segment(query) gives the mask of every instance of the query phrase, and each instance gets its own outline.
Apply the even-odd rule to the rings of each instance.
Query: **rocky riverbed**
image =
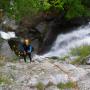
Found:
[[[24,63],[24,61],[18,62],[20,61],[14,62],[7,62],[3,64],[5,65],[0,66],[0,76],[2,76],[2,80],[0,82],[0,90],[88,90],[90,89],[89,86],[90,81],[89,83],[90,74],[89,76],[90,67],[88,66],[84,66],[84,69],[83,66],[75,66],[64,62],[58,61],[56,61],[52,59],[47,59],[45,60],[40,62],[36,61],[31,63],[30,62]],[[68,87],[61,89],[63,88],[58,87],[58,85],[62,84],[60,83],[66,84],[64,83],[68,84],[66,83],[71,82],[71,84],[72,86],[74,82],[74,87]],[[84,86],[85,88],[85,89],[83,88]]]
[[[83,68],[84,70],[88,72],[88,73],[85,77],[78,81],[78,84],[79,90],[90,90],[90,65],[80,65],[79,67]]]

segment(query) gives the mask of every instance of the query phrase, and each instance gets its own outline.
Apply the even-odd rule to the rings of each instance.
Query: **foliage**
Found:
[[[41,10],[42,10],[42,5],[40,0],[21,0],[23,1],[19,0],[0,0],[0,7],[2,10],[3,8],[6,13],[7,11],[7,15],[17,20],[23,19],[22,18],[27,16],[28,17],[30,18],[35,15]]]
[[[52,4],[48,3],[48,0],[44,0],[43,4],[45,12],[46,11],[50,9],[51,5]]]
[[[83,5],[86,6],[85,9],[86,10],[85,14],[86,16],[90,16],[90,0],[81,0]]]
[[[90,46],[88,45],[85,45],[71,49],[70,54],[74,56],[78,56],[78,57],[74,62],[73,60],[72,64],[81,64],[85,63],[81,60],[84,58],[90,55]]]
[[[11,18],[11,15],[14,19],[19,20],[20,20],[24,17],[26,17],[30,18],[30,19],[36,15],[37,15],[41,12],[45,12],[49,11],[50,12],[53,8],[53,10],[57,10],[61,13],[62,11],[65,12],[65,17],[68,18],[72,18],[80,16],[90,15],[89,10],[90,10],[90,6],[89,3],[90,5],[90,0],[83,0],[85,1],[81,0],[21,0],[23,1],[19,0],[0,0],[0,7],[2,10],[3,8],[6,13],[7,11],[7,13]]]
[[[0,0],[0,9],[4,9],[4,11],[8,11],[8,9],[10,5],[10,0]]]
[[[90,7],[90,0],[81,0],[82,4],[88,7],[89,9]]]
[[[79,16],[83,16],[84,15],[86,10],[85,11],[85,7],[81,2],[81,0],[50,0],[48,3],[51,5],[48,5],[54,8],[56,8],[60,10],[58,11],[64,10],[62,11],[66,13],[65,17],[70,18],[76,17]],[[48,4],[45,5],[47,6]],[[49,8],[50,8],[50,7],[49,7]]]
[[[66,89],[75,88],[76,86],[77,85],[73,82],[69,82],[65,83],[61,83],[57,84],[57,87],[60,89]]]
[[[85,45],[78,47],[71,49],[71,50],[70,54],[75,56],[79,56],[84,57],[89,55],[90,53],[90,46],[88,45]]]
[[[68,58],[70,57],[67,55],[63,56],[59,59],[64,61]]]
[[[44,84],[40,82],[36,85],[37,90],[44,90],[45,88]]]
[[[4,66],[5,59],[6,58],[0,55],[0,67]]]
[[[9,9],[9,13],[7,14],[12,14],[9,16],[13,15],[14,18],[18,20],[21,18],[25,17],[26,16],[30,18],[31,18],[38,13],[41,9],[41,4],[40,0],[21,0],[23,1],[19,0],[13,0],[13,1],[10,7],[12,8]]]
[[[52,82],[48,82],[48,83],[45,88],[47,88],[54,85]]]
[[[0,84],[11,84],[11,82],[9,78],[5,75],[0,74]]]

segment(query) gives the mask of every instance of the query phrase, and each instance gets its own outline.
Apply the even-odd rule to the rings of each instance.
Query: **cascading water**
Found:
[[[11,38],[15,38],[16,37],[14,32],[7,32],[7,33],[3,31],[0,31],[0,37],[6,40]]]
[[[37,58],[41,59],[40,58],[50,57],[55,56],[59,56],[59,57],[64,55],[69,54],[67,53],[71,50],[69,49],[82,45],[86,44],[90,45],[90,23],[86,26],[81,26],[81,27],[74,30],[71,31],[73,32],[70,32],[63,34],[58,35],[56,40],[52,46],[51,50],[47,53],[41,56],[36,55],[34,56],[35,60]],[[6,33],[2,31],[0,31],[0,35],[3,39],[7,39],[14,38],[15,37],[15,33],[14,32],[10,32]]]
[[[37,54],[35,58],[40,58],[38,59],[42,58],[56,56],[60,57],[66,55],[67,55],[71,48],[73,48],[83,45],[88,45],[86,44],[90,45],[90,23],[86,26],[81,26],[81,27],[74,30],[72,30],[72,32],[67,33],[58,35],[56,40],[52,46],[51,50],[47,53],[41,56],[37,56]]]

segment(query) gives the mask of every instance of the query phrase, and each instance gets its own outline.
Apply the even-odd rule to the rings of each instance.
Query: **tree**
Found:
[[[7,15],[16,19],[17,20],[19,20],[26,16],[29,16],[27,17],[31,18],[35,15],[40,12],[41,9],[42,11],[42,5],[40,0],[0,0],[0,8],[4,10],[4,13],[5,11]]]
[[[62,11],[65,12],[65,17],[71,19],[69,18],[73,18],[75,17],[89,15],[88,13],[90,9],[90,8],[87,8],[90,6],[89,4],[90,0],[83,0],[85,1],[81,0],[0,0],[0,8],[5,10],[3,11],[6,12],[8,16],[9,16],[19,21],[24,17],[28,17],[28,19],[31,19],[35,17],[33,16],[37,16],[40,12],[49,12],[53,9],[54,9],[61,13]]]
[[[81,16],[83,16],[85,13],[85,4],[84,6],[81,2],[81,0],[46,0],[45,3],[45,7],[50,6],[47,8],[45,8],[49,10],[51,8],[55,8],[59,10],[60,11],[62,11],[62,9],[64,13],[65,11],[65,17],[70,18]],[[46,4],[46,2],[47,2],[47,3]]]
[[[10,0],[0,0],[0,9],[4,9],[4,12],[8,11],[8,9],[10,5]]]

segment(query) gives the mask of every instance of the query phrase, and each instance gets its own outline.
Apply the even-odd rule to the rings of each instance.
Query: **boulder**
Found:
[[[13,59],[15,56],[14,52],[11,50],[7,41],[4,41],[1,46],[0,53],[0,55],[7,57],[5,58]]]

